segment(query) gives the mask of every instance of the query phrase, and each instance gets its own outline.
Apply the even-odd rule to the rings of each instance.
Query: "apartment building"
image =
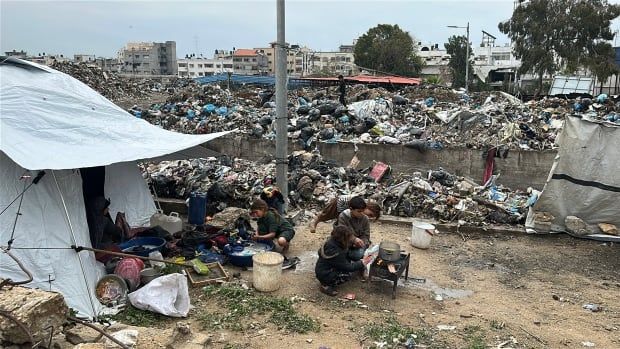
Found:
[[[74,54],[73,62],[78,63],[93,63],[96,61],[96,57],[95,55],[81,54]]]
[[[233,72],[233,58],[229,56],[229,57],[222,56],[218,57],[217,56],[213,58],[205,58],[197,57],[181,59],[178,59],[178,67],[177,69],[179,77],[190,78],[194,78],[219,74],[224,73]]]
[[[233,69],[235,74],[248,75],[267,75],[269,72],[268,59],[266,54],[256,49],[236,49],[233,54]]]
[[[354,44],[352,45],[341,45],[337,51],[315,51],[307,53],[307,62],[305,68],[305,75],[337,75],[350,76],[360,74],[360,69],[355,65],[354,58]]]
[[[167,41],[163,43],[148,42],[132,43],[128,43],[124,48],[119,51],[118,57],[121,64],[120,72],[125,74],[138,75],[177,75],[176,41]]]
[[[509,44],[501,46],[496,46],[494,42],[494,37],[489,37],[484,34],[482,44],[472,47],[472,60],[473,74],[483,81],[493,85],[500,85],[506,81],[515,81],[516,71],[520,65],[520,61],[516,59]],[[425,65],[422,70],[421,77],[436,76],[440,76],[446,82],[450,80],[448,65],[450,57],[443,45],[436,44],[426,44],[418,43],[418,50],[417,54],[422,58]]]

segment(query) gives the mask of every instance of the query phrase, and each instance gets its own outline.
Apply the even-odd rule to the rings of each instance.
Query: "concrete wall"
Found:
[[[457,176],[467,176],[481,183],[484,169],[484,161],[481,150],[473,150],[465,148],[453,148],[436,151],[430,150],[424,153],[399,145],[358,144],[358,157],[361,163],[359,168],[367,167],[371,165],[373,161],[381,161],[391,166],[395,172],[410,172],[419,171],[424,172],[441,167]],[[510,151],[506,159],[496,158],[496,165],[500,173],[499,183],[511,188],[524,190],[529,186],[539,189],[543,187],[556,154],[556,151]],[[208,148],[232,156],[260,162],[268,162],[274,158],[275,150],[275,142],[261,139],[252,139],[240,137],[233,138],[218,138],[208,143]],[[354,154],[354,145],[350,143],[341,143],[335,144],[319,143],[319,149],[324,158],[334,160],[343,166],[349,163]],[[289,152],[295,150],[294,144],[289,143]]]

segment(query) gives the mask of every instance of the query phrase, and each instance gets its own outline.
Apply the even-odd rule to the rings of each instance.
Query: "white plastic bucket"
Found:
[[[415,222],[415,220],[412,224],[412,229],[411,244],[415,247],[421,249],[425,249],[429,248],[432,238],[435,233],[435,226],[431,224],[423,222]]]
[[[264,252],[255,254],[252,258],[253,264],[253,285],[256,290],[263,292],[271,292],[277,290],[280,286],[282,271],[282,266],[284,258],[280,253],[272,252]]]

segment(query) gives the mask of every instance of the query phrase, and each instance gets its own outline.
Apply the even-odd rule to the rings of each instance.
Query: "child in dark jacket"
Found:
[[[347,256],[349,246],[354,233],[348,226],[338,226],[333,229],[329,240],[318,251],[319,257],[315,267],[315,275],[321,284],[320,291],[328,295],[333,296],[337,294],[335,287],[349,280],[352,273],[363,269],[364,265],[361,260],[353,261],[349,260]]]

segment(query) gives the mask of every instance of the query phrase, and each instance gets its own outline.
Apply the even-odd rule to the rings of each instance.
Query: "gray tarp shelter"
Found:
[[[195,149],[203,149],[200,145],[229,132],[202,135],[187,135],[164,130],[134,117],[86,85],[70,76],[47,67],[16,59],[8,59],[0,62],[0,211],[6,211],[0,215],[0,248],[6,248],[12,240],[10,252],[17,257],[34,276],[34,280],[25,286],[61,292],[68,306],[78,311],[82,316],[93,317],[100,313],[101,305],[94,296],[95,284],[103,274],[103,266],[96,261],[92,252],[87,251],[75,252],[70,245],[91,246],[84,204],[80,168],[105,167],[105,196],[112,199],[111,213],[125,211],[130,224],[136,226],[147,224],[155,209],[149,190],[136,164],[137,161],[156,158],[181,159],[187,153],[195,154]],[[24,274],[7,254],[0,251],[0,278],[9,278],[18,281],[27,279]],[[24,188],[31,184],[41,169],[46,174],[22,195]]]
[[[620,125],[612,123],[589,120],[574,116],[567,116],[559,141],[559,150],[540,198],[530,210],[526,223],[526,230],[530,233],[566,232],[565,222],[566,216],[575,216],[581,218],[594,234],[587,237],[600,238],[598,224],[603,223],[613,224],[620,228]],[[613,240],[612,236],[604,235]]]

